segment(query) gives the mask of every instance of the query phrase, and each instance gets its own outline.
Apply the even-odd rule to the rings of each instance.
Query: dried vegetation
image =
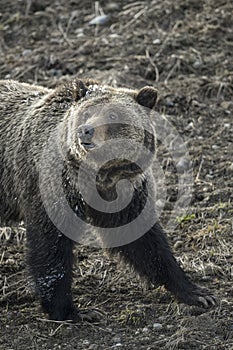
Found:
[[[106,83],[117,85],[140,87],[145,84],[154,84],[160,91],[159,111],[168,115],[169,120],[186,142],[192,162],[194,179],[192,200],[187,214],[177,218],[177,226],[174,232],[169,232],[169,238],[181,263],[196,282],[214,291],[220,299],[220,306],[207,312],[175,303],[170,295],[162,290],[146,289],[126,267],[118,268],[116,262],[95,251],[82,247],[77,253],[78,262],[75,272],[74,294],[76,301],[84,307],[100,308],[106,315],[99,324],[81,324],[57,323],[46,320],[40,311],[27,275],[24,259],[24,227],[0,228],[0,302],[1,306],[0,349],[8,350],[13,349],[117,349],[212,349],[233,350],[233,313],[232,268],[233,244],[232,224],[233,208],[232,180],[233,166],[232,150],[233,76],[232,56],[233,44],[233,6],[231,1],[213,0],[196,0],[108,1],[86,1],[58,0],[51,3],[47,0],[7,1],[0,0],[0,78],[11,78],[52,87],[76,75],[83,77],[94,77]],[[158,159],[166,175],[167,193],[167,202],[161,218],[165,227],[176,199],[176,171],[169,152],[160,144]],[[101,24],[90,24],[91,19],[101,16]]]

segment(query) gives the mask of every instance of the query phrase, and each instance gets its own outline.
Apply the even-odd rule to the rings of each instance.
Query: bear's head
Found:
[[[73,157],[72,159],[79,163],[85,160],[91,159],[90,164],[94,167],[101,168],[104,173],[116,178],[116,181],[123,176],[133,177],[151,164],[155,153],[156,145],[155,131],[151,117],[151,109],[155,106],[157,98],[157,91],[154,87],[147,86],[137,91],[123,88],[115,88],[88,81],[86,82],[76,81],[72,83],[74,100],[72,106],[68,112],[65,120],[67,132],[66,137],[70,153]]]

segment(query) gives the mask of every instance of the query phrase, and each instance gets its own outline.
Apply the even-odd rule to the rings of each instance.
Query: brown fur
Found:
[[[10,81],[0,81],[0,216],[1,222],[17,221],[23,219],[26,225],[28,250],[27,261],[43,307],[52,319],[60,320],[69,319],[77,320],[81,316],[73,304],[71,289],[73,257],[73,242],[61,233],[48,216],[44,207],[39,188],[39,175],[42,153],[53,131],[59,126],[57,137],[60,143],[64,163],[63,176],[64,191],[71,208],[83,219],[97,227],[119,227],[135,218],[142,210],[148,195],[146,185],[148,180],[153,178],[151,169],[153,156],[156,148],[153,127],[148,113],[141,106],[152,108],[158,99],[156,90],[148,86],[139,91],[102,86],[93,81],[74,80],[53,90],[41,87]],[[120,136],[128,140],[137,141],[148,149],[152,155],[146,161],[147,169],[144,174],[132,163],[122,160],[107,163],[99,173],[96,181],[103,199],[111,200],[115,198],[115,186],[119,179],[126,177],[130,179],[134,187],[134,195],[128,207],[118,213],[101,213],[85,204],[77,186],[77,173],[81,162],[89,154],[77,135],[77,130],[83,123],[95,126],[99,121],[104,125],[96,129],[93,139],[98,146],[108,138],[114,139]],[[137,240],[122,246],[108,249],[110,253],[119,253],[127,263],[132,265],[139,274],[155,284],[163,285],[175,295],[177,299],[188,304],[203,304],[207,306],[215,303],[215,299],[205,290],[199,288],[189,280],[174,258],[167,242],[166,237],[157,221],[152,228]],[[117,112],[127,123],[127,127],[118,124],[108,126],[108,117]],[[140,159],[140,149],[133,145],[122,158],[135,155]],[[101,114],[95,112],[95,104],[102,104]],[[51,159],[52,166],[56,168],[56,159]],[[86,187],[89,183],[89,174],[86,173]],[[156,215],[155,206],[149,215]],[[50,180],[49,170],[46,179]],[[105,244],[108,238],[102,237]],[[56,190],[51,186],[51,193]],[[153,190],[149,195],[154,196]],[[96,168],[94,162],[91,167]],[[62,217],[63,213],[57,213]]]

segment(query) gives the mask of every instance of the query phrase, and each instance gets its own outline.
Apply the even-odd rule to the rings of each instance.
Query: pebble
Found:
[[[194,125],[193,122],[191,122],[186,126],[185,130],[189,131],[188,130],[194,129]]]
[[[98,347],[99,346],[95,344],[91,344],[88,348],[88,350],[96,350]]]
[[[22,53],[23,56],[27,56],[31,55],[32,51],[31,49],[25,49]]]
[[[119,336],[115,336],[113,339],[113,342],[116,343],[121,343],[121,338]]]
[[[161,208],[160,209],[164,207],[165,203],[166,202],[160,199],[156,201],[156,204],[157,208]]]
[[[163,326],[162,325],[161,323],[154,323],[153,326],[154,329],[157,330],[161,330]]]
[[[5,261],[6,265],[14,265],[15,264],[15,260],[11,258],[9,258]]]
[[[90,21],[89,22],[88,24],[91,25],[103,25],[107,23],[110,17],[109,15],[100,15],[102,16],[98,16],[94,18]]]
[[[224,101],[221,103],[221,107],[225,109],[226,110],[228,110],[231,106],[232,108],[233,104],[232,101]]]
[[[161,40],[157,38],[157,40],[156,38],[153,42],[153,44],[155,44],[157,45],[161,43]]]
[[[148,333],[149,332],[149,328],[148,327],[144,327],[142,330],[143,333]]]
[[[180,159],[177,164],[177,170],[181,172],[185,171],[189,169],[190,169],[190,160],[188,159],[183,157],[183,158]]]
[[[203,64],[202,63],[200,60],[198,60],[194,62],[193,65],[194,68],[198,68],[202,67]]]
[[[77,28],[75,31],[76,36],[79,37],[83,37],[84,35],[83,28]]]
[[[174,105],[174,103],[171,98],[167,97],[165,101],[166,108],[167,107],[173,107]]]
[[[229,123],[225,123],[224,126],[226,128],[230,128],[231,126],[231,124]]]
[[[82,345],[90,345],[90,344],[89,340],[85,339],[85,341],[84,339],[82,343],[84,344]]]
[[[119,38],[120,37],[119,34],[115,33],[113,33],[109,35],[109,37],[114,39],[115,38]]]

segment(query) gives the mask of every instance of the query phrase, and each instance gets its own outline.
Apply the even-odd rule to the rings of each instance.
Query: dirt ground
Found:
[[[220,304],[216,309],[204,310],[175,303],[171,295],[162,289],[145,288],[131,271],[103,255],[101,251],[80,247],[77,252],[78,261],[74,273],[74,297],[78,306],[100,308],[104,315],[100,322],[75,324],[50,322],[41,312],[37,301],[30,286],[24,259],[25,234],[23,226],[0,229],[1,250],[0,255],[0,349],[8,350],[35,349],[76,349],[80,350],[119,349],[186,349],[233,350],[233,292],[232,288],[233,266],[233,237],[232,230],[233,198],[232,185],[233,163],[232,151],[233,129],[232,123],[233,101],[233,67],[232,63],[233,41],[233,2],[220,0],[202,0],[106,1],[38,0],[0,0],[0,79],[13,79],[52,87],[74,76],[91,77],[114,86],[142,87],[147,84],[157,86],[160,92],[159,111],[166,115],[185,140],[193,163],[194,185],[192,198],[187,216],[177,218],[178,226],[168,235],[176,256],[195,282],[208,288],[220,298]],[[165,227],[176,199],[176,175],[170,156],[165,148],[160,144],[158,158],[166,176],[167,200],[161,219]],[[90,21],[100,15],[104,16],[99,24],[91,24]]]

